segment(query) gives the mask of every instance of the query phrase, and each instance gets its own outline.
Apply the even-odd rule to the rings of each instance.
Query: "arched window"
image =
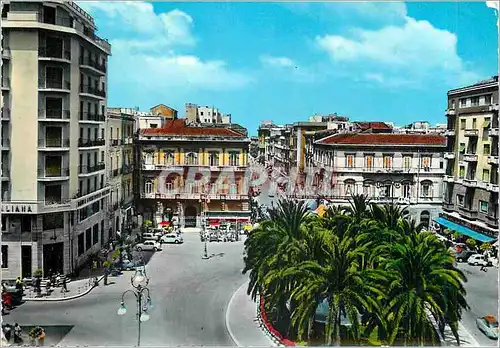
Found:
[[[370,180],[366,180],[363,184],[363,195],[364,195],[368,197],[374,197],[374,188],[375,190],[374,182]]]
[[[421,182],[421,186],[420,195],[422,198],[432,198],[433,196],[433,185],[432,181],[428,180],[425,180]]]
[[[198,163],[198,156],[197,154],[193,152],[190,152],[186,154],[186,160],[185,158],[186,165],[197,165]]]
[[[171,151],[169,151],[164,154],[164,164],[169,165],[173,165],[175,161],[175,156],[173,152]]]
[[[145,193],[149,194],[153,192],[153,184],[151,180],[149,180],[145,182]]]
[[[148,165],[152,165],[153,163],[153,154],[149,152],[145,153],[144,153],[143,157],[144,161],[144,163]]]
[[[351,179],[349,179],[344,181],[344,194],[345,196],[349,196],[355,194],[355,181]]]
[[[430,219],[430,215],[429,211],[425,210],[421,212],[420,217],[420,223],[427,227],[429,226]]]

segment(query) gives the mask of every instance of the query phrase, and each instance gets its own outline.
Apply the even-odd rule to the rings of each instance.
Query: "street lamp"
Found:
[[[203,234],[205,231],[205,205],[209,203],[210,201],[209,197],[206,195],[200,195],[200,197],[199,201],[202,206],[201,217],[201,223],[203,231]],[[202,256],[202,259],[209,259],[207,248],[207,237],[205,234],[204,239],[204,252]]]
[[[140,347],[141,333],[141,323],[149,320],[150,316],[148,310],[152,309],[152,303],[149,290],[147,286],[149,282],[149,279],[146,274],[145,269],[137,269],[135,273],[131,278],[131,284],[135,290],[130,289],[126,291],[122,294],[122,298],[120,306],[117,311],[118,316],[122,316],[127,313],[127,309],[125,305],[125,295],[128,293],[132,293],[136,298],[137,308],[138,330],[138,334],[137,347]]]

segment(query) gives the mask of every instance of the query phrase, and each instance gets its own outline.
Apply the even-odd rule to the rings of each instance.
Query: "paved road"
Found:
[[[480,271],[480,267],[471,266],[467,264],[460,263],[458,267],[464,271],[469,281],[465,285],[467,292],[467,300],[471,309],[464,313],[462,323],[469,332],[477,341],[482,346],[498,346],[498,341],[489,339],[481,332],[477,328],[475,322],[477,317],[488,315],[493,315],[497,316],[498,312],[498,269],[494,267],[489,267],[487,273]]]
[[[241,274],[243,263],[242,259],[243,241],[232,243],[208,243],[208,253],[225,253],[207,260],[201,260],[203,246],[198,235],[185,233],[184,238],[186,242],[182,245],[165,245],[163,251],[156,253],[147,266],[153,305],[150,321],[142,324],[142,345],[159,345],[163,346],[186,345],[234,345],[227,331],[225,323],[225,315],[228,302],[235,290],[246,281],[247,277]],[[124,272],[124,276],[113,279],[115,283],[106,287],[101,286],[88,295],[80,299],[55,303],[27,303],[14,310],[6,319],[10,322],[17,322],[23,325],[74,325],[73,329],[58,343],[62,346],[89,345],[135,345],[137,338],[137,322],[135,318],[135,300],[133,295],[126,297],[127,315],[120,317],[116,314],[123,291],[129,288],[131,272]]]

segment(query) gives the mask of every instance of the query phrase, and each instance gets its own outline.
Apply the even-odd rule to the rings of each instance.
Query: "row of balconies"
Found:
[[[479,213],[477,209],[470,206],[458,206],[458,211],[461,216],[467,219],[471,220],[475,220],[482,217],[483,215],[483,219],[486,224],[493,227],[498,227],[498,217],[497,212],[491,209],[486,213]],[[443,201],[443,211],[453,212],[457,210],[454,203],[449,198]]]
[[[243,172],[247,170],[247,166],[231,165],[220,165],[212,166],[208,165],[190,164],[185,164],[181,165],[179,164],[175,165],[171,164],[143,164],[142,169],[146,171],[151,171],[164,170],[177,171],[182,170],[186,167],[193,167],[208,168],[212,171],[223,171],[228,169],[232,169],[234,171],[239,171]]]
[[[479,130],[477,129],[465,129],[463,134],[467,137],[478,137],[479,135]],[[499,135],[499,130],[498,126],[490,128],[489,129],[489,136],[493,136],[498,137]],[[444,132],[445,136],[455,136],[455,129],[448,129]]]
[[[95,69],[105,74],[107,69],[105,64],[100,64],[97,60],[93,59],[91,59],[88,57],[84,57],[80,56],[79,61],[80,66],[90,67]]]
[[[61,78],[40,78],[39,81],[38,85],[39,89],[49,89],[53,90],[53,89],[66,91],[70,93],[71,85],[70,81],[65,80]]]
[[[69,148],[70,146],[70,139],[68,138],[55,138],[48,137],[44,138],[38,139],[38,147],[41,148]]]
[[[71,50],[65,50],[61,47],[49,46],[39,46],[38,51],[39,57],[46,58],[52,58],[70,61],[71,59]]]
[[[71,110],[59,108],[53,108],[49,109],[38,109],[38,118],[45,120],[65,120],[69,121],[71,116],[70,111]],[[90,112],[79,112],[79,121],[86,121],[105,122],[105,116],[103,115]],[[1,114],[1,120],[10,120],[10,109],[3,107]]]
[[[44,168],[38,168],[38,178],[41,179],[69,179],[70,172],[69,168],[65,167],[48,167]]]
[[[480,180],[469,178],[456,178],[450,175],[445,175],[443,179],[444,182],[460,184],[466,187],[473,188],[480,188],[492,192],[499,192],[499,187],[498,182],[494,181],[487,182]]]
[[[200,193],[192,193],[174,192],[170,193],[166,192],[167,193],[141,193],[140,196],[143,199],[182,199],[199,200],[203,197],[208,198],[212,200],[248,200],[248,194],[216,194],[212,193],[208,194]]]
[[[90,121],[101,122],[105,122],[105,115],[100,114],[91,112],[84,112],[80,111],[79,114],[79,120],[82,121]]]
[[[92,165],[80,165],[79,168],[79,174],[88,174],[104,170],[105,168],[105,163],[101,163],[103,162]]]
[[[387,173],[402,174],[406,173],[410,174],[425,173],[443,173],[444,169],[440,168],[426,167],[415,168],[395,167],[386,168],[386,167],[338,167],[332,169],[336,172],[346,173],[353,172],[378,173]],[[327,166],[324,167],[327,168]]]
[[[95,86],[93,86],[86,84],[81,84],[80,87],[80,93],[88,94],[101,97],[104,98],[106,97],[106,91]]]
[[[102,138],[94,139],[79,138],[78,141],[78,146],[81,147],[96,147],[105,146],[105,139]]]

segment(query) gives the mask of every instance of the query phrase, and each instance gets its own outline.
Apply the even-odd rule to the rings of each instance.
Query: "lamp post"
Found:
[[[131,278],[131,284],[135,290],[130,289],[124,292],[122,295],[121,303],[119,308],[116,313],[120,316],[126,315],[127,309],[125,303],[125,295],[128,293],[132,293],[135,297],[137,306],[138,332],[137,347],[140,347],[141,335],[141,323],[148,321],[150,317],[147,311],[152,308],[152,302],[150,296],[150,292],[147,286],[149,282],[149,279],[146,274],[144,269],[138,269],[135,273]]]
[[[389,182],[385,184],[381,182],[377,182],[376,185],[376,187],[380,189],[383,186],[390,186],[391,204],[394,204],[394,188],[398,189],[401,187],[401,183],[393,181]]]
[[[203,231],[204,234],[205,230],[205,205],[209,203],[210,202],[210,198],[206,195],[202,194],[200,197],[199,201],[201,206],[202,206],[200,217],[201,217],[201,223]],[[209,259],[207,248],[207,236],[204,236],[204,252],[202,256],[202,259]]]

